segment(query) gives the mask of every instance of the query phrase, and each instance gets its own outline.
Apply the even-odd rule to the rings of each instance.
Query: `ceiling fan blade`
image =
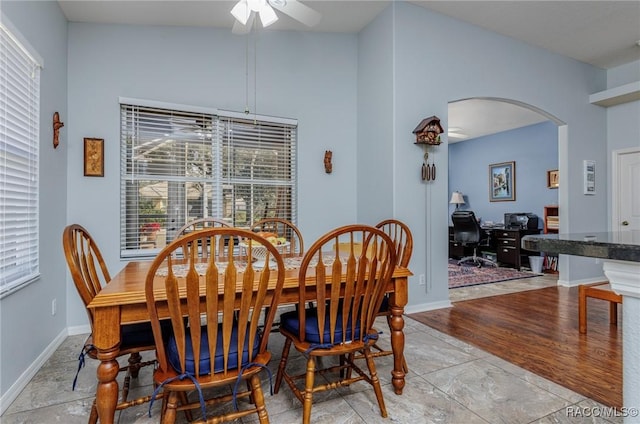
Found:
[[[247,21],[246,25],[244,25],[237,20],[234,23],[234,24],[232,28],[232,33],[238,35],[244,35],[249,33],[254,23],[255,15],[256,14],[252,12]]]
[[[447,136],[451,139],[458,139],[460,140],[468,138],[468,135],[462,133],[452,132],[448,132]]]
[[[287,2],[282,5],[275,1],[269,3],[272,7],[282,12],[299,21],[307,26],[312,27],[319,23],[322,17],[320,13],[305,5],[296,0],[285,0]]]

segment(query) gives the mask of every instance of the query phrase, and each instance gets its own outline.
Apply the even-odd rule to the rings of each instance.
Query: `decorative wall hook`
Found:
[[[325,172],[329,174],[332,172],[332,151],[326,149],[324,157],[324,162]]]
[[[53,145],[54,149],[58,147],[59,143],[59,129],[63,127],[64,123],[60,121],[59,113],[56,111],[53,115]]]

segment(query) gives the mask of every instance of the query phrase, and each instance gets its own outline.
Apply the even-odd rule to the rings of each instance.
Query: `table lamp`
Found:
[[[465,204],[465,202],[462,193],[458,192],[459,191],[454,191],[452,194],[449,204],[455,204],[456,206],[456,211],[459,207],[459,205]]]

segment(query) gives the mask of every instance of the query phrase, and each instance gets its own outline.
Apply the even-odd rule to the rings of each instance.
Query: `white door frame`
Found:
[[[620,156],[631,153],[640,153],[640,148],[636,147],[621,149],[612,151],[611,194],[611,199],[612,205],[610,227],[610,231],[617,231],[618,225],[621,219],[620,216],[620,210],[619,206],[620,196],[619,190],[621,179],[619,166]]]

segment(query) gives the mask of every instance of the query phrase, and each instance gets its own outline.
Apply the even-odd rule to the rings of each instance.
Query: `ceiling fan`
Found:
[[[314,26],[321,20],[321,14],[296,0],[239,0],[230,12],[236,19],[232,31],[235,34],[245,34],[249,32],[255,20],[257,14],[264,28],[277,21],[278,17],[274,9],[275,9],[310,27]]]

